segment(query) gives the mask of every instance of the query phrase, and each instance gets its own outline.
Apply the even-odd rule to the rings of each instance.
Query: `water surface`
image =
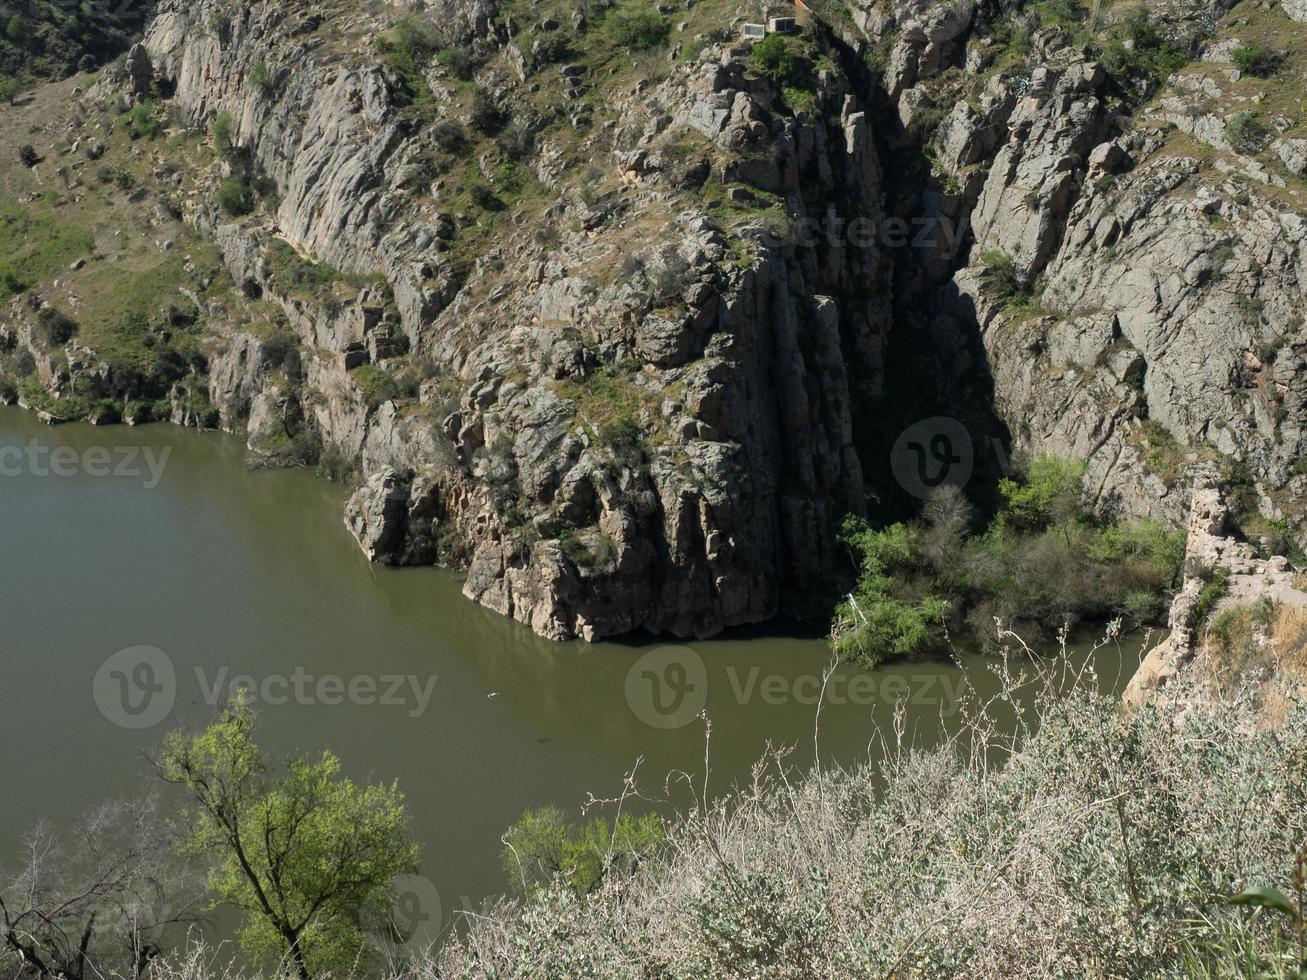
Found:
[[[527,808],[553,802],[573,814],[589,794],[612,796],[637,760],[652,792],[672,769],[703,776],[704,728],[693,716],[701,699],[712,722],[710,791],[742,779],[769,743],[797,745],[796,763],[811,759],[818,679],[830,656],[824,640],[756,631],[707,642],[553,643],[462,598],[460,577],[438,569],[385,569],[368,564],[341,522],[345,490],[304,471],[250,472],[238,438],[165,426],[96,428],[78,423],[50,429],[18,408],[0,408],[0,740],[0,783],[10,788],[0,812],[0,865],[15,860],[19,833],[43,816],[62,826],[98,800],[138,792],[150,777],[145,755],[173,724],[203,722],[212,715],[209,688],[244,674],[276,702],[259,705],[260,740],[277,754],[333,749],[353,777],[400,781],[423,849],[422,873],[438,887],[446,910],[505,890],[498,859],[503,831]],[[823,758],[850,763],[874,751],[894,698],[906,694],[908,726],[930,737],[964,680],[986,690],[995,686],[983,659],[965,656],[961,669],[947,662],[916,662],[833,677],[822,711],[819,741]],[[124,716],[114,685],[161,681],[160,672],[109,677],[117,651],[142,646],[163,650],[176,678],[157,724],[135,729],[151,715]],[[143,455],[135,458],[136,475],[102,475],[97,446],[110,450],[114,468],[127,468],[125,452],[169,453],[156,487]],[[1138,663],[1137,649],[1100,651],[1099,668],[1119,685]],[[65,476],[49,471],[49,453],[60,446]]]

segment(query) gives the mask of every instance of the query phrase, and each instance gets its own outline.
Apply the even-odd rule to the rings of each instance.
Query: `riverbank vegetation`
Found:
[[[885,659],[942,648],[949,636],[965,632],[982,639],[993,635],[995,619],[1026,636],[1049,636],[1064,625],[1123,617],[1132,625],[1155,624],[1164,618],[1171,591],[1180,585],[1186,536],[1155,521],[1102,522],[1084,504],[1081,489],[1083,464],[1042,455],[1031,462],[1021,479],[1003,479],[999,486],[1001,504],[990,522],[977,533],[971,507],[956,487],[944,486],[928,501],[919,520],[875,528],[858,519],[847,522],[842,536],[858,571],[856,586],[836,611],[832,629],[833,647],[842,656],[871,666]]]
[[[65,850],[43,829],[28,839],[29,866],[0,882],[0,966],[16,975],[209,980],[280,976],[409,978],[619,977],[754,978],[926,976],[1051,978],[1072,975],[1176,977],[1293,976],[1300,967],[1293,888],[1307,832],[1307,705],[1289,694],[1276,725],[1264,724],[1265,693],[1177,681],[1166,696],[1126,712],[1091,672],[1070,673],[1064,649],[1042,658],[1008,631],[992,667],[1003,683],[998,697],[965,691],[955,723],[925,745],[896,725],[883,732],[883,761],[842,768],[823,764],[799,779],[782,749],[758,764],[748,785],[711,797],[706,778],[681,774],[673,780],[695,793],[665,819],[631,817],[627,804],[646,795],[629,779],[621,797],[578,826],[553,810],[533,811],[506,835],[506,862],[520,893],[461,917],[439,950],[419,950],[403,961],[378,956],[367,937],[386,917],[392,875],[413,865],[397,790],[344,781],[330,758],[297,761],[277,775],[250,738],[249,711],[237,703],[203,732],[170,736],[158,761],[162,776],[187,788],[194,806],[178,835],[151,801],[97,810]],[[163,928],[193,922],[215,894],[244,910],[243,946],[260,967],[252,973],[228,952]],[[196,892],[186,868],[168,858],[199,858],[210,887]]]
[[[468,918],[437,954],[396,966],[382,976],[415,980],[461,978],[674,976],[694,980],[722,978],[945,976],[999,980],[1093,975],[1174,978],[1300,975],[1294,871],[1302,868],[1307,819],[1307,707],[1291,697],[1280,725],[1267,727],[1248,691],[1179,690],[1127,713],[1088,676],[1066,677],[1063,658],[1037,658],[1010,632],[996,667],[1006,682],[998,699],[965,698],[962,726],[936,746],[921,746],[900,729],[883,732],[887,749],[882,764],[818,768],[796,781],[781,752],[757,766],[751,783],[719,798],[702,797],[670,821],[665,838],[636,865],[582,890],[563,871]],[[201,945],[156,964],[159,980],[236,980],[241,976]],[[1013,711],[1023,690],[1034,711]],[[1177,714],[1170,695],[1190,706]]]
[[[397,786],[360,785],[342,775],[339,762],[330,752],[273,766],[253,739],[253,712],[243,698],[236,699],[203,731],[171,733],[154,763],[161,781],[180,788],[190,804],[179,814],[163,814],[153,794],[139,802],[106,804],[96,810],[63,842],[41,823],[24,839],[26,862],[16,874],[0,876],[0,968],[6,976],[89,980],[106,977],[140,978],[155,975],[154,962],[176,931],[221,904],[240,912],[239,942],[249,960],[270,976],[343,976],[378,971],[380,940],[395,933],[391,913],[397,876],[417,870],[418,852],[409,832],[407,811]]]
[[[1256,726],[1256,706],[1239,693],[1179,716],[1163,703],[1124,714],[1115,700],[1084,685],[1070,697],[1057,694],[1066,678],[1009,677],[1009,695],[1027,683],[1037,687],[1038,730],[1021,726],[1009,740],[998,717],[1011,703],[968,704],[966,727],[940,747],[914,749],[902,732],[884,732],[890,750],[885,764],[815,771],[797,783],[778,760],[728,799],[702,801],[670,829],[666,845],[631,877],[613,879],[592,895],[579,896],[562,881],[476,919],[440,956],[440,977],[532,976],[827,977],[944,976],[982,978],[1093,976],[1206,977],[1299,975],[1291,919],[1231,898],[1292,891],[1296,856],[1307,832],[1307,711],[1295,702],[1278,730]]]

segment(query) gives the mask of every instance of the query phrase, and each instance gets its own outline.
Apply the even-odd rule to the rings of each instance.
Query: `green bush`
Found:
[[[505,117],[504,113],[491,95],[483,89],[478,88],[474,95],[469,116],[469,122],[473,129],[485,134],[495,134],[504,125]]]
[[[472,51],[468,48],[455,46],[442,50],[437,54],[436,59],[449,73],[453,77],[462,81],[469,81],[474,77],[476,62]]]
[[[404,98],[411,103],[423,103],[430,100],[431,93],[423,71],[425,65],[439,49],[441,41],[434,25],[427,21],[415,18],[405,18],[396,23],[389,34],[378,39],[377,46],[382,53],[385,61],[395,72],[399,78]]]
[[[214,118],[212,126],[213,142],[214,148],[222,157],[229,157],[235,147],[233,141],[235,130],[234,120],[229,111],[222,110]]]
[[[274,95],[274,87],[273,76],[264,60],[259,58],[251,69],[248,79],[249,83],[266,99]]]
[[[375,409],[385,402],[396,398],[398,393],[395,381],[388,372],[372,364],[364,364],[353,369],[350,373],[358,387],[369,409]]]
[[[1231,61],[1242,73],[1264,78],[1269,77],[1278,71],[1282,60],[1279,54],[1257,44],[1241,45],[1233,49],[1230,54]]]
[[[840,539],[856,556],[859,566],[857,588],[836,611],[836,625],[832,632],[834,650],[844,659],[872,666],[886,659],[922,651],[937,639],[948,604],[936,595],[917,591],[913,581],[920,566],[919,531],[902,524],[894,524],[882,530],[873,530],[863,521],[852,519],[846,522]]]
[[[1022,481],[1006,478],[1000,480],[999,489],[1003,502],[1002,514],[1006,522],[1027,531],[1042,531],[1054,524],[1062,524],[1071,520],[1081,512],[1081,482],[1086,468],[1082,462],[1066,460],[1047,454],[1041,454],[1032,461]]]
[[[40,336],[48,347],[60,347],[67,343],[78,331],[78,324],[68,316],[48,305],[37,312],[37,320]]]
[[[787,84],[796,84],[806,62],[799,50],[799,43],[796,39],[780,34],[771,34],[754,45],[750,54],[750,59],[753,69],[778,85]]]
[[[1081,501],[1082,464],[1042,455],[1031,462],[1024,477],[1000,481],[1000,505],[984,534],[973,534],[971,509],[956,488],[942,487],[927,504],[920,520],[874,531],[858,520],[847,524],[840,538],[851,553],[858,576],[855,589],[833,614],[832,641],[840,656],[865,662],[930,650],[949,633],[968,631],[983,642],[992,641],[995,618],[1022,632],[1047,632],[1081,620],[1100,620],[1121,616],[1136,624],[1163,622],[1172,592],[1180,585],[1185,543],[1184,533],[1149,520],[1102,524]]]
[[[666,43],[671,27],[670,22],[651,7],[633,5],[619,8],[611,12],[605,20],[605,28],[615,43],[632,51],[643,51]]]
[[[1224,130],[1226,138],[1237,151],[1250,154],[1259,152],[1264,146],[1269,135],[1266,129],[1260,124],[1255,113],[1245,110],[1234,113],[1227,122]]]
[[[983,285],[996,297],[1010,303],[1017,301],[1029,295],[1015,262],[1010,256],[998,251],[988,251],[981,256],[982,268],[981,277]]]
[[[638,818],[625,812],[611,825],[598,818],[584,823],[569,822],[556,806],[526,811],[507,833],[501,859],[505,872],[522,894],[528,897],[559,882],[578,896],[589,895],[607,881],[632,875],[644,860],[658,849],[664,838],[663,822],[655,813]]]
[[[154,105],[143,101],[132,107],[122,118],[127,133],[130,139],[135,140],[140,139],[155,140],[163,133],[163,124],[154,114]]]
[[[226,214],[232,217],[240,217],[250,214],[254,209],[254,198],[252,190],[247,182],[236,177],[231,177],[224,181],[219,187],[216,194],[216,201]]]

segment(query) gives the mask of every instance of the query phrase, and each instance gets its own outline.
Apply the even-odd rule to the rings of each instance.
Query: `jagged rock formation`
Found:
[[[800,92],[733,44],[738,11],[700,3],[670,40],[635,71],[567,47],[556,11],[502,13],[491,3],[450,3],[418,12],[436,40],[468,61],[378,57],[372,42],[392,35],[394,17],[355,5],[165,3],[121,72],[103,72],[96,97],[161,85],[174,119],[227,145],[207,166],[170,174],[169,207],[215,242],[246,303],[277,308],[296,349],[228,309],[206,309],[218,327],[203,372],[170,393],[171,417],[243,431],[259,456],[326,457],[358,472],[345,520],[370,559],[393,564],[452,560],[468,568],[467,595],[552,637],[595,637],[641,629],[699,636],[794,609],[826,582],[840,519],[895,501],[887,447],[905,426],[926,415],[959,415],[976,447],[1001,447],[1003,459],[978,460],[978,479],[996,476],[1012,453],[1049,452],[1088,459],[1089,490],[1103,513],[1184,519],[1190,470],[1218,459],[1239,470],[1256,517],[1302,537],[1307,478],[1300,465],[1307,414],[1307,348],[1301,329],[1304,223],[1293,182],[1307,167],[1306,115],[1278,114],[1257,139],[1226,126],[1231,114],[1279,95],[1229,64],[1241,24],[1220,0],[1162,4],[1144,41],[1094,54],[1048,11],[972,1],[855,2],[847,19],[821,10],[810,27],[812,72]],[[72,347],[68,370],[37,361],[42,382],[59,396],[98,367]],[[1161,86],[1142,46],[1156,36],[1195,57]],[[237,179],[262,188],[262,214],[235,218],[220,193]],[[882,232],[893,219],[927,231],[902,244],[849,233],[859,220]],[[1270,27],[1296,67],[1292,20],[1269,10]],[[1128,28],[1110,13],[1096,26],[1105,44]],[[22,342],[42,354],[29,325],[19,325]],[[573,38],[596,28],[578,11]]]
[[[1186,549],[1185,576],[1181,589],[1172,601],[1166,636],[1145,657],[1122,698],[1128,705],[1139,705],[1189,666],[1201,646],[1200,628],[1224,610],[1265,600],[1297,607],[1307,607],[1307,593],[1296,586],[1298,574],[1284,555],[1261,559],[1249,544],[1230,535],[1229,527],[1230,512],[1215,481],[1209,477],[1193,488]],[[1214,582],[1221,581],[1220,597],[1207,608],[1202,608],[1201,598],[1205,590]]]
[[[862,399],[875,396],[887,315],[876,284],[884,276],[878,249],[768,243],[736,262],[717,222],[680,188],[702,183],[716,154],[723,180],[741,179],[786,201],[791,214],[880,219],[881,177],[866,113],[839,71],[822,77],[818,119],[766,118],[775,91],[746,77],[743,61],[729,56],[687,63],[654,89],[612,93],[622,124],[603,138],[584,134],[578,155],[607,155],[620,169],[620,184],[598,200],[570,199],[562,137],[542,137],[534,174],[559,200],[540,220],[565,231],[547,248],[525,230],[487,248],[468,275],[442,249],[442,229],[459,219],[408,191],[431,140],[402,114],[396,80],[383,66],[333,58],[305,24],[270,3],[231,16],[221,4],[163,4],[145,41],[158,70],[176,85],[175,103],[199,127],[229,112],[237,140],[278,188],[277,230],[230,223],[201,200],[193,220],[212,228],[237,279],[280,303],[306,348],[307,387],[326,396],[302,408],[327,446],[361,462],[368,484],[351,502],[347,520],[374,561],[429,560],[434,520],[453,525],[468,564],[467,595],[555,637],[608,635],[638,629],[700,635],[774,615],[785,596],[830,564],[834,531],[843,514],[863,509],[864,479],[852,442],[854,376]],[[285,294],[270,272],[265,249],[272,238],[345,272],[382,274],[388,289],[336,310]],[[407,353],[431,360],[455,385],[426,389],[416,411],[369,405],[355,392],[348,369]],[[272,418],[249,338],[236,337],[215,360],[211,396],[229,425],[249,412],[252,445]],[[587,416],[580,385],[616,362],[644,365],[618,383],[640,432],[615,436]],[[275,97],[247,82],[255,64],[296,66],[274,70]],[[473,44],[494,45],[497,27],[484,15],[465,25]],[[637,260],[606,286],[593,273],[627,252]],[[693,140],[702,159],[685,161],[676,144]],[[363,13],[343,29],[375,26]]]

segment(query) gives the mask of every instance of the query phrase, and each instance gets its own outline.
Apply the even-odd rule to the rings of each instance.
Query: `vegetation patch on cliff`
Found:
[[[995,621],[1022,632],[1047,634],[1077,622],[1123,617],[1135,624],[1155,624],[1165,616],[1170,591],[1179,585],[1185,548],[1184,534],[1154,521],[1106,523],[1094,517],[1080,499],[1083,466],[1044,455],[1032,461],[1023,479],[1004,479],[999,486],[1003,504],[983,532],[974,532],[972,509],[956,488],[944,487],[926,504],[921,520],[876,529],[857,519],[847,522],[843,537],[858,569],[857,585],[836,612],[832,628],[833,647],[844,657],[872,665],[884,659],[943,647],[948,636],[963,630],[982,640],[993,635]]]

